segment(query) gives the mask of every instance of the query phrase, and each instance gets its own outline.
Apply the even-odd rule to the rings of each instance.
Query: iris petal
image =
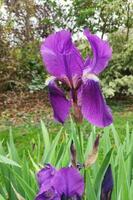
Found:
[[[51,179],[52,179],[56,172],[56,169],[49,164],[47,164],[44,168],[39,171],[37,175],[37,179],[40,186],[43,184],[47,185],[50,184]]]
[[[55,188],[59,195],[65,194],[64,195],[70,198],[71,197],[75,196],[79,195],[77,196],[82,196],[82,195],[84,191],[84,184],[83,177],[79,174],[78,170],[72,167],[67,167],[69,168],[63,168],[58,171],[54,177],[54,179],[52,180],[54,188]]]
[[[58,87],[54,81],[51,81],[48,86],[49,88],[49,92],[50,100],[53,110],[54,114],[54,118],[61,123],[65,123],[64,122],[66,119],[68,117],[71,106],[71,102],[65,97],[65,95],[62,90]]]
[[[56,193],[54,188],[52,187],[51,182],[56,172],[56,169],[49,164],[47,164],[44,168],[39,171],[37,175],[38,185],[39,183],[39,188],[40,188],[38,193],[35,199],[36,200],[45,200],[43,199],[51,200],[58,199],[58,200],[61,198],[58,198],[57,193]]]
[[[90,33],[88,29],[86,29],[85,28],[84,33],[90,43],[93,53],[93,58],[88,57],[85,62],[85,67],[89,69],[87,70],[91,73],[99,74],[101,72],[105,69],[108,64],[108,63],[112,56],[112,51],[111,47],[110,47],[108,42],[101,39],[97,36]]]
[[[106,104],[105,100],[101,92],[100,88],[99,83],[97,80],[93,79],[89,79],[85,81],[82,87],[81,103],[82,107],[81,108],[83,116],[91,123],[99,127],[103,127],[107,126],[111,124],[113,120],[112,121],[112,116],[111,112],[109,108]]]
[[[82,74],[83,61],[81,56],[79,52],[76,48],[74,44],[72,43],[71,34],[69,31],[62,30],[62,31],[57,32],[54,34],[52,34],[46,38],[46,40],[42,43],[41,48],[41,53],[43,60],[44,63],[48,72],[52,75],[56,77],[60,78],[65,75],[69,77],[70,79],[73,75],[78,74]]]
[[[53,187],[52,187],[48,189],[48,187],[46,190],[45,184],[43,184],[40,189],[39,192],[36,197],[35,200],[60,200],[60,198]]]

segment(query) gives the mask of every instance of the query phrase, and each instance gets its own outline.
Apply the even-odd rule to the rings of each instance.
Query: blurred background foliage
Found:
[[[101,76],[102,87],[106,97],[112,98],[118,96],[131,96],[133,93],[133,21],[133,2],[130,0],[73,0],[74,1],[66,0],[62,5],[62,1],[48,0],[5,0],[0,2],[0,77],[0,91],[4,92],[8,90],[15,90],[19,91],[24,90],[28,90],[32,91],[41,90],[45,87],[44,83],[47,75],[44,69],[40,55],[40,51],[39,49],[41,41],[51,33],[62,28],[70,29],[75,35],[76,42],[83,55],[85,56],[88,49],[88,44],[84,39],[76,37],[80,34],[84,27],[88,27],[93,33],[97,33],[101,38],[109,40],[113,50],[113,58],[109,65],[109,66]]]

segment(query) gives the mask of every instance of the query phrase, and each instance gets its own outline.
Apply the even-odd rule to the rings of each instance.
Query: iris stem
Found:
[[[83,200],[86,200],[86,169],[84,169],[84,179],[85,187],[83,196]]]
[[[81,131],[80,125],[78,124],[76,124],[77,132],[77,133],[79,140],[80,147],[81,153],[81,158],[82,156],[81,160],[82,164],[84,161],[84,157],[83,144],[83,135]]]
[[[80,147],[81,153],[81,163],[84,163],[84,146],[83,133],[81,132],[81,128],[80,124],[76,124],[78,138],[79,138]],[[86,169],[82,169],[83,171],[84,183],[86,183]],[[83,199],[84,200],[86,200],[86,193],[85,195],[86,190],[84,190]]]

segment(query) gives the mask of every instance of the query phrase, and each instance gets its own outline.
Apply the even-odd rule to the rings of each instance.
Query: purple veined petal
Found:
[[[49,186],[51,181],[54,176],[56,172],[56,169],[52,166],[49,164],[46,165],[46,166],[37,173],[37,178],[39,186],[40,186],[40,188],[43,183],[47,188],[47,184]]]
[[[97,36],[90,33],[88,29],[86,29],[85,28],[84,33],[90,43],[93,53],[93,58],[88,57],[85,62],[85,67],[88,68],[88,72],[98,74],[101,72],[107,67],[108,63],[112,56],[112,48],[110,47],[108,42],[101,39]]]
[[[60,200],[60,199],[57,194],[57,193],[54,188],[53,188],[51,184],[52,180],[56,173],[56,169],[52,166],[49,164],[46,165],[46,166],[37,173],[37,178],[39,186],[39,191],[35,199],[36,200],[45,200],[43,199],[52,200]]]
[[[113,177],[112,172],[111,165],[109,165],[105,173],[102,184],[101,193],[101,200],[111,200],[111,196],[113,188],[114,183],[113,182]]]
[[[63,63],[65,67],[65,73],[67,77],[71,80],[73,76],[74,77],[76,75],[80,76],[82,75],[83,67],[83,62],[82,58],[80,54],[76,48],[75,46],[72,51],[71,52],[71,53],[64,55],[63,56]]]
[[[53,110],[54,114],[54,118],[61,123],[64,123],[68,116],[70,111],[71,106],[71,102],[65,97],[65,95],[62,90],[58,87],[54,81],[51,81],[48,86],[49,90],[49,94],[50,100]]]
[[[36,197],[35,200],[46,200],[44,199],[49,200],[60,200],[60,198],[56,191],[55,190],[52,186],[48,188],[44,185],[46,184],[42,184],[41,188],[40,188],[39,192]]]
[[[82,177],[77,169],[72,167],[67,167],[69,168],[63,168],[58,171],[54,177],[52,181],[52,184],[55,189],[56,189],[57,193],[61,196],[64,194],[66,197],[71,198],[69,197],[79,196],[81,197],[84,191],[84,182],[83,177]]]
[[[72,45],[71,34],[69,31],[65,30],[62,30],[51,34],[46,38],[45,42],[44,46],[45,44],[44,48],[47,48],[55,53],[66,54],[70,52],[71,50]]]
[[[78,50],[72,42],[71,35],[72,34],[68,31],[64,30],[57,32],[48,36],[43,42],[41,46],[41,53],[43,60],[45,66],[48,72],[52,75],[59,78],[66,75],[67,76],[70,78],[75,74],[82,74],[83,61],[81,56]]]
[[[105,101],[105,100],[101,92],[100,86],[99,85],[98,78],[93,75],[89,75],[91,79],[85,80],[83,86],[82,84],[82,89],[81,106],[81,110],[84,117],[85,118],[91,123],[99,127],[105,127],[111,124],[112,122],[113,121],[111,112]]]
[[[90,56],[86,56],[88,57],[86,58],[84,64],[85,68],[88,72],[89,73],[93,73],[93,60]]]

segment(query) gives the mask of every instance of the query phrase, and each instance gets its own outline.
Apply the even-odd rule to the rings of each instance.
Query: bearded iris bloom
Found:
[[[63,30],[50,35],[44,41],[41,46],[41,53],[46,70],[54,77],[49,82],[48,86],[49,90],[50,101],[53,109],[54,114],[54,118],[58,121],[62,123],[66,120],[69,114],[71,107],[73,107],[76,118],[81,121],[82,117],[86,118],[89,122],[99,127],[104,127],[110,125],[112,122],[112,115],[110,109],[107,105],[101,91],[98,77],[97,76],[107,67],[108,63],[111,58],[112,54],[112,50],[107,42],[101,39],[97,36],[90,33],[88,29],[84,29],[84,34],[87,38],[90,44],[93,53],[93,57],[88,56],[85,61],[72,41],[71,34],[69,31]],[[67,87],[67,89],[69,92],[69,98],[66,94],[64,90],[56,83],[60,82]]]
[[[65,200],[69,199],[74,200],[80,200],[84,191],[84,182],[83,178],[80,174],[78,170],[76,168],[72,167],[61,168],[61,169],[57,171],[56,169],[49,164],[47,164],[37,175],[37,177],[39,185],[39,192],[36,197],[35,200],[46,200],[44,199],[51,200]]]

